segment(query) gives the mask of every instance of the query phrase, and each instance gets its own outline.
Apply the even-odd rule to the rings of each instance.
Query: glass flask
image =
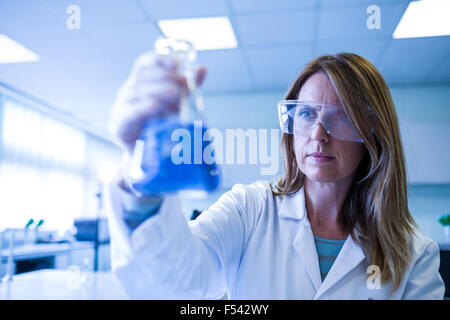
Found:
[[[159,195],[184,190],[214,191],[220,184],[221,180],[220,169],[215,162],[211,160],[215,153],[211,140],[206,131],[203,97],[195,81],[195,71],[196,51],[189,41],[167,38],[160,38],[155,43],[155,49],[158,54],[173,55],[178,61],[178,72],[186,77],[188,91],[181,96],[179,113],[168,116],[150,120],[143,127],[139,138],[136,143],[132,156],[128,175],[130,188],[143,195]],[[205,149],[209,150],[210,159],[206,162],[203,156]]]

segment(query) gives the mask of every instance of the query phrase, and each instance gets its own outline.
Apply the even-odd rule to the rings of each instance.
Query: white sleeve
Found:
[[[248,192],[248,187],[241,185],[234,186],[232,190],[223,194],[216,203],[206,210],[195,220],[188,222],[181,210],[181,201],[177,194],[165,196],[159,211],[140,225],[133,231],[126,226],[121,217],[122,210],[121,203],[117,194],[117,184],[111,184],[106,187],[104,208],[108,213],[111,242],[111,267],[131,299],[217,299],[222,297],[226,291],[227,286],[232,280],[237,270],[242,252],[255,219],[255,215],[262,201],[254,198],[255,192]]]
[[[425,249],[414,265],[405,288],[402,299],[421,300],[442,300],[444,296],[445,286],[443,281],[439,273],[440,258],[438,245],[434,242],[431,242]]]

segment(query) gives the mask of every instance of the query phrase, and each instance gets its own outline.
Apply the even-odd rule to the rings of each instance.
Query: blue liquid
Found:
[[[203,134],[206,130],[205,126],[194,125],[194,123],[183,123],[172,120],[162,119],[160,120],[155,120],[143,128],[140,140],[145,141],[140,167],[144,174],[142,179],[138,181],[131,181],[131,185],[134,190],[143,194],[148,194],[155,195],[174,192],[182,190],[201,190],[210,192],[216,189],[220,184],[221,176],[220,171],[215,162],[209,164],[204,161],[203,156],[203,152],[207,146],[212,142],[202,140]],[[171,141],[172,133],[178,129],[185,129],[184,133],[189,133],[190,141],[190,148],[183,148],[180,151],[180,143],[185,146],[189,146],[189,144],[183,144],[185,137],[174,137],[175,141]],[[185,161],[178,164],[174,162],[174,158],[182,159],[190,161]],[[172,153],[176,153],[173,160]],[[183,155],[189,156],[183,159]],[[214,157],[214,150],[212,154]]]

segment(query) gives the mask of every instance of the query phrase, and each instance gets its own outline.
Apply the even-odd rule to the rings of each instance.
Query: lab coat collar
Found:
[[[306,209],[305,200],[304,187],[303,187],[293,195],[285,195],[280,206],[278,213],[281,217],[290,218],[294,219],[301,220],[306,216]]]
[[[335,284],[358,265],[365,257],[364,253],[360,246],[356,243],[350,235],[346,239],[341,250],[332,266],[323,283],[320,276],[320,270],[314,238],[309,221],[307,217],[305,199],[304,186],[298,192],[292,195],[286,195],[281,204],[278,214],[282,217],[300,220],[299,227],[293,243],[293,245],[301,260],[316,290],[316,299]],[[359,236],[355,228],[356,236]]]

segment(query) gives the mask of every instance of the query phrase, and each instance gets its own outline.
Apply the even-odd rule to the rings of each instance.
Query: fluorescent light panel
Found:
[[[34,53],[17,42],[5,35],[0,34],[0,64],[12,63],[29,62],[38,61],[39,57]]]
[[[397,27],[393,34],[394,39],[423,37],[442,36],[450,35],[450,0],[422,0],[410,2]]]
[[[196,50],[212,50],[236,48],[237,44],[236,38],[231,24],[228,17],[211,17],[207,18],[197,18],[168,20],[162,20],[157,23],[165,36],[168,37],[186,40],[192,42]]]

